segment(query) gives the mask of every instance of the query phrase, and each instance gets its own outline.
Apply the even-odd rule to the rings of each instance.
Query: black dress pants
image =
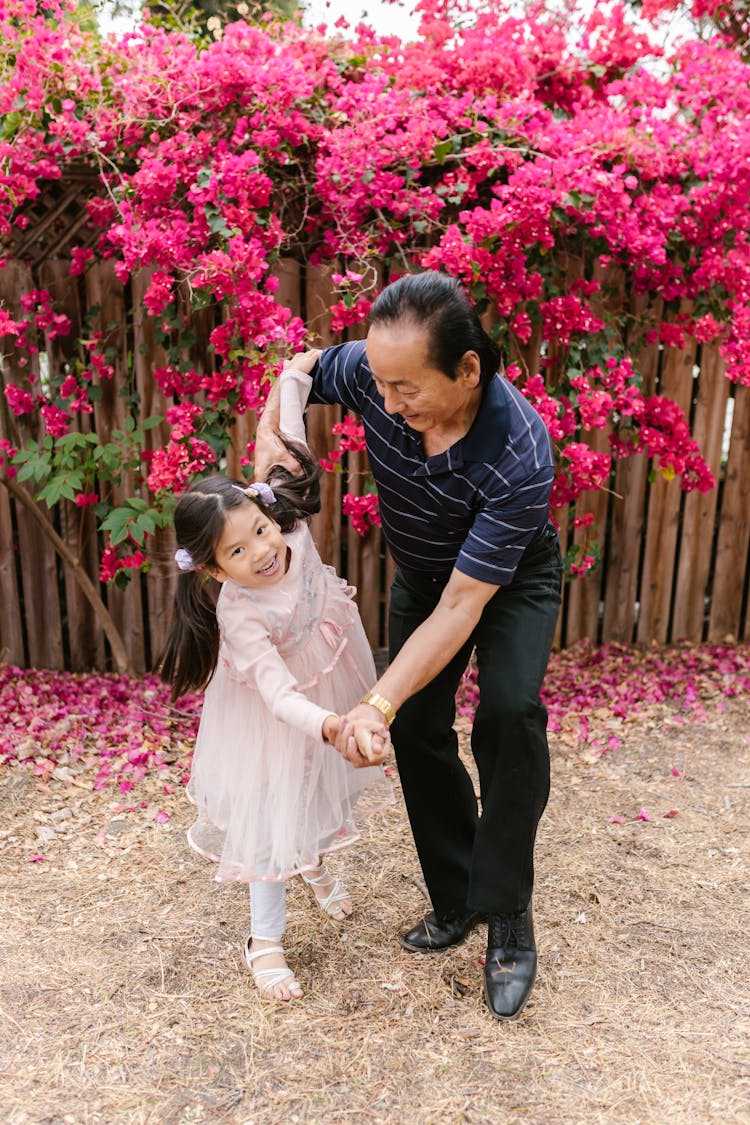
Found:
[[[549,796],[550,776],[546,713],[539,696],[551,649],[560,603],[562,568],[557,530],[548,523],[527,547],[511,585],[499,589],[487,605],[471,637],[441,673],[401,707],[391,730],[406,806],[425,881],[435,910],[442,915],[470,910],[506,915],[524,910],[531,899],[534,876],[533,854],[537,826]],[[389,624],[391,661],[408,638],[435,608],[448,577],[438,579],[398,568],[392,585]],[[480,781],[481,816],[470,776],[458,755],[458,739],[453,729],[456,690],[474,647],[478,664],[480,701],[474,718],[471,745]]]

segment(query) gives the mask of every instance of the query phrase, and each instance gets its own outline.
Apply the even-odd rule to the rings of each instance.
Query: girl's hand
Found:
[[[338,734],[341,721],[339,716],[331,714],[324,721],[322,725],[322,736],[324,741],[334,746]]]
[[[265,482],[274,466],[280,465],[296,476],[300,471],[300,466],[296,459],[284,445],[278,433],[274,431],[265,430],[262,434],[259,427],[257,435],[253,467],[254,480]]]

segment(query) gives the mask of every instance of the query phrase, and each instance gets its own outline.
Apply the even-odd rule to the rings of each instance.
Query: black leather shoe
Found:
[[[485,916],[477,912],[470,912],[442,917],[432,910],[419,923],[406,933],[399,936],[399,941],[406,949],[416,952],[438,952],[463,942],[468,934]]]
[[[487,955],[484,970],[484,993],[486,1002],[492,1016],[498,1020],[510,1021],[516,1019],[526,1004],[535,979],[537,964],[537,956],[534,936],[532,908],[530,904],[525,912],[515,915],[491,915],[489,919]]]

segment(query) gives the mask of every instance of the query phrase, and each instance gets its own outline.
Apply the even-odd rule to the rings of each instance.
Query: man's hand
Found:
[[[322,353],[321,349],[310,349],[305,352],[297,354],[290,360],[284,361],[283,368],[285,370],[290,367],[310,375]]]
[[[367,705],[359,704],[342,718],[336,741],[336,749],[357,768],[379,764],[383,761],[391,747],[388,729],[383,723],[383,716],[378,710]]]

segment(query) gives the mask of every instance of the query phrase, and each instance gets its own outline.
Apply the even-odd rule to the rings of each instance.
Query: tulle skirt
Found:
[[[381,767],[353,768],[332,746],[312,739],[274,717],[255,688],[237,679],[221,661],[206,691],[188,791],[199,815],[187,833],[189,842],[198,853],[218,863],[215,878],[220,881],[284,880],[319,863],[321,854],[351,844],[359,838],[362,820],[393,801],[393,790]],[[371,651],[357,614],[342,589],[327,617],[303,644],[284,657],[308,699],[337,714],[346,713],[376,679]]]

